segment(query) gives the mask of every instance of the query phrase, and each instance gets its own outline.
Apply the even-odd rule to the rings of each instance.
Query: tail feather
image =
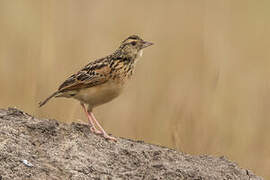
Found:
[[[39,102],[39,107],[41,107],[47,103],[50,99],[56,96],[59,92],[57,91],[55,92],[43,101],[41,102]]]

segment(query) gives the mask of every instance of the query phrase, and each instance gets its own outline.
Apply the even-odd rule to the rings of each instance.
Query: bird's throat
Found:
[[[143,55],[143,50],[140,50],[138,54],[139,54],[139,58],[140,57]]]

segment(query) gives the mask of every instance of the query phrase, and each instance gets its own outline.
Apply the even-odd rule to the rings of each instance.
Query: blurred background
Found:
[[[63,81],[90,61],[111,54],[123,39],[132,34],[138,34],[148,41],[155,42],[154,46],[146,49],[136,68],[136,72],[123,95],[111,102],[95,109],[96,116],[106,130],[116,136],[131,138],[170,147],[191,154],[209,154],[217,156],[223,155],[236,162],[242,167],[249,169],[266,179],[270,179],[270,120],[270,20],[270,1],[234,0],[217,0],[133,1],[90,1],[84,0],[78,1],[66,0],[52,1],[31,0],[21,1],[0,0],[0,108],[17,107],[38,117],[56,119],[65,122],[88,122],[77,100],[54,99],[40,109],[38,103],[55,91]]]

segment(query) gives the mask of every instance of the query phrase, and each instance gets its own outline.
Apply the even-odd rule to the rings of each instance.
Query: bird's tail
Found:
[[[57,91],[55,92],[43,101],[39,102],[39,107],[41,107],[47,103],[50,99],[56,96],[59,92],[60,91]]]

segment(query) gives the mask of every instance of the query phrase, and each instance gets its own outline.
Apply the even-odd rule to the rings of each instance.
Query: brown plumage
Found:
[[[126,83],[131,76],[133,72],[137,58],[142,54],[142,49],[154,44],[143,40],[137,35],[132,35],[123,41],[120,46],[113,54],[89,63],[82,69],[76,73],[71,76],[59,86],[58,90],[42,102],[40,103],[40,107],[47,103],[51,98],[56,97],[60,97],[73,98],[79,100],[86,114],[87,114],[91,129],[91,131],[98,134],[102,134],[106,139],[116,140],[115,138],[108,135],[103,129],[95,118],[92,112],[93,108],[97,106],[105,103],[110,101],[120,95]],[[85,109],[85,104],[87,104],[89,108]],[[99,130],[95,127],[95,123],[98,126]]]

